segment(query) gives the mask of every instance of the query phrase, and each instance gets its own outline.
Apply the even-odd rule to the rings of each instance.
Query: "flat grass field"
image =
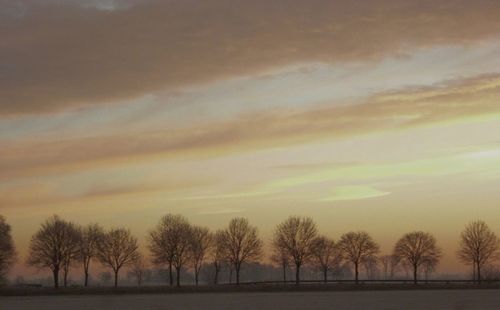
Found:
[[[500,282],[495,281],[487,282],[479,285],[464,281],[437,281],[428,283],[423,282],[417,285],[412,284],[412,282],[377,283],[363,282],[357,285],[352,282],[336,283],[325,284],[316,282],[297,285],[289,283],[285,285],[277,283],[268,284],[262,283],[253,284],[245,283],[238,285],[233,284],[203,285],[198,286],[190,285],[184,285],[180,287],[163,285],[161,286],[148,286],[134,287],[130,286],[112,287],[84,287],[78,286],[55,289],[51,287],[18,287],[14,286],[0,287],[0,296],[30,296],[53,295],[128,295],[151,294],[193,294],[198,293],[202,294],[211,293],[273,293],[296,292],[318,292],[367,291],[380,291],[435,290],[498,290],[500,293]]]
[[[185,286],[180,288],[161,286],[154,287],[88,288],[74,287],[55,290],[51,288],[23,288],[9,287],[0,289],[0,310],[31,310],[68,309],[72,310],[103,309],[152,309],[156,310],[167,309],[255,309],[259,310],[304,309],[448,309],[499,309],[500,301],[500,286],[493,284],[477,286],[471,285],[447,285],[443,284],[423,285],[323,285],[256,285]]]
[[[80,310],[112,309],[123,310],[133,309],[156,310],[168,309],[191,310],[198,309],[209,310],[230,309],[285,310],[305,309],[309,310],[324,309],[382,309],[386,310],[415,309],[499,309],[500,301],[500,291],[496,289],[477,289],[429,290],[393,290],[363,291],[317,291],[271,292],[198,293],[184,294],[180,293],[164,294],[102,295],[62,295],[18,296],[0,297],[0,310],[55,310],[59,309]]]

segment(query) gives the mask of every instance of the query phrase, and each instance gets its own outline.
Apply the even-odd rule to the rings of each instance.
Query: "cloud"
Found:
[[[174,198],[170,199],[171,200],[175,201],[192,200],[198,200],[221,199],[242,198],[260,196],[265,196],[273,193],[274,192],[261,190],[259,191],[249,191],[235,192],[223,194],[203,195]]]
[[[229,214],[240,213],[245,211],[244,209],[230,208],[225,208],[223,209],[219,209],[203,211],[202,211],[196,214],[201,215],[214,215]]]
[[[328,105],[316,108],[286,112],[279,110],[247,114],[233,119],[205,124],[197,124],[190,128],[182,129],[91,137],[69,140],[43,142],[29,141],[5,143],[0,150],[0,169],[3,178],[49,172],[54,173],[62,169],[86,169],[98,164],[115,165],[135,163],[139,160],[172,157],[184,158],[188,156],[197,157],[216,156],[237,152],[318,141],[393,130],[401,130],[422,126],[428,126],[441,123],[500,117],[500,106],[498,100],[500,93],[500,75],[488,75],[440,84],[433,87],[408,89],[375,95],[355,104],[342,106]]]
[[[353,200],[357,200],[373,198],[379,197],[386,196],[390,194],[390,192],[381,191],[374,188],[370,186],[358,185],[353,186],[340,186],[335,188],[333,192],[330,196],[319,199],[319,201],[327,202],[336,201]]]
[[[434,157],[408,161],[392,162],[378,162],[359,164],[348,164],[344,166],[333,165],[305,173],[299,173],[286,177],[277,179],[264,184],[262,188],[270,191],[281,192],[307,185],[343,181],[349,181],[353,182],[362,180],[367,182],[384,181],[390,180],[393,181],[414,179],[429,177],[435,178],[446,177],[452,175],[471,175],[480,176],[486,173],[497,173],[499,169],[497,169],[500,159],[498,155],[499,148],[489,149],[486,150],[460,153],[447,156]],[[349,186],[345,188],[340,187],[338,192],[335,192],[333,196],[325,199],[339,199],[343,197],[370,195],[383,194],[364,187]],[[482,157],[480,161],[476,156],[482,154],[497,154],[495,156]]]
[[[0,114],[9,115],[58,111],[87,105],[98,104],[134,97],[158,90],[172,90],[231,77],[265,72],[281,66],[306,62],[325,62],[332,63],[379,60],[388,55],[403,54],[409,50],[447,44],[467,44],[498,36],[500,32],[500,3],[494,0],[441,2],[416,0],[342,1],[314,0],[310,1],[294,0],[265,1],[227,0],[200,1],[186,0],[151,1],[107,1],[102,5],[76,5],[77,1],[21,1],[0,1],[0,90]]]
[[[159,192],[166,193],[195,188],[208,184],[203,180],[181,181],[169,181],[165,180],[161,181],[157,180],[156,182],[142,183],[120,184],[109,185],[104,182],[98,182],[90,187],[86,188],[80,184],[76,184],[70,193],[64,187],[64,181],[59,183],[41,182],[30,182],[0,187],[0,206],[4,208],[45,205],[51,205],[78,201],[120,197],[133,195],[152,194]]]

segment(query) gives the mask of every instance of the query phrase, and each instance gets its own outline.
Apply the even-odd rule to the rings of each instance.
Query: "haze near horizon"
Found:
[[[437,271],[442,275],[469,272],[456,256],[459,235],[466,224],[475,219],[485,220],[498,235],[500,226],[500,1],[436,1],[383,0],[355,3],[351,1],[228,1],[134,1],[0,1],[0,212],[10,223],[19,258],[12,274],[34,274],[24,265],[30,238],[44,220],[54,214],[79,224],[99,223],[107,227],[128,227],[144,247],[146,235],[165,213],[183,214],[193,223],[215,229],[224,227],[232,217],[246,217],[267,242],[275,226],[292,214],[313,217],[322,233],[337,239],[347,231],[365,230],[370,233],[388,255],[402,234],[418,229],[434,234],[444,254]]]

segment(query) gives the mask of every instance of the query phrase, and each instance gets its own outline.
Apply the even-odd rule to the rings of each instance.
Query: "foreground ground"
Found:
[[[0,309],[5,310],[46,310],[69,309],[73,310],[102,309],[117,309],[121,310],[136,309],[152,310],[173,309],[201,309],[205,310],[220,309],[238,309],[279,310],[306,309],[310,310],[321,309],[442,309],[498,309],[500,302],[500,291],[493,289],[485,289],[479,290],[469,289],[467,290],[439,290],[351,291],[301,292],[274,292],[270,293],[260,292],[218,293],[114,295],[73,295],[51,296],[22,296],[0,297]]]

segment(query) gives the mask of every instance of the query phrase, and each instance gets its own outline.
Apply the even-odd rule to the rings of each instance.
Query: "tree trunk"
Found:
[[[236,278],[236,284],[239,285],[240,281],[240,268],[241,266],[237,264],[236,266],[235,264]]]
[[[477,265],[477,276],[478,284],[481,284],[481,268],[479,262]]]
[[[214,282],[215,286],[216,285],[218,284],[219,268],[219,267],[215,265],[214,268],[215,266]]]
[[[476,282],[477,282],[476,271],[476,266],[477,268],[476,263],[474,260],[473,265],[473,272],[472,277],[473,275],[473,281]]]
[[[172,263],[169,263],[169,282],[170,286],[173,286],[173,276]]]
[[[116,288],[118,285],[118,274],[119,270],[118,269],[114,271],[114,276],[115,274],[114,279],[114,287]]]
[[[199,282],[199,271],[201,270],[197,269],[199,270],[195,270],[195,285],[198,286]]]
[[[356,262],[354,263],[355,267],[355,283],[358,284],[359,282],[359,272],[358,263]]]
[[[286,283],[286,264],[283,264],[283,281],[285,285]]]
[[[67,281],[68,273],[69,273],[67,268],[65,267],[63,271],[63,286],[66,287],[67,287]]]
[[[176,267],[176,283],[177,287],[180,287],[180,273],[181,269],[180,267]]]
[[[84,273],[85,273],[84,278],[84,287],[87,287],[88,285],[88,283],[89,273],[87,269]]]
[[[413,280],[414,284],[417,284],[418,280],[417,281],[418,273],[418,267],[415,263],[414,265],[413,268],[414,269],[413,274],[413,278],[414,278]]]
[[[230,267],[229,274],[229,284],[233,283],[232,282],[232,277],[233,269],[234,268]]]
[[[86,258],[84,258],[84,265],[83,263],[84,269],[84,287],[86,287],[88,286],[89,270],[90,259]]]
[[[56,289],[59,288],[59,268],[57,267],[53,269],[53,276],[54,282],[54,286]]]
[[[326,285],[328,281],[327,276],[328,278],[327,274],[328,270],[326,269],[323,270],[324,276],[324,282]]]
[[[300,269],[301,265],[300,264],[296,264],[296,274],[295,279],[296,285],[299,285],[300,283]]]

